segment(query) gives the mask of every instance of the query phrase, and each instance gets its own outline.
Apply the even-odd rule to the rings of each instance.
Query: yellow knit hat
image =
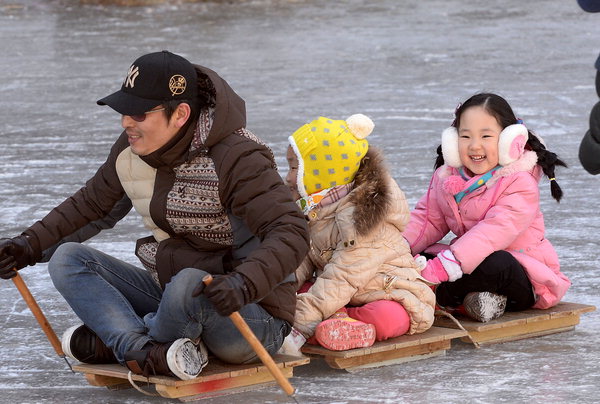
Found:
[[[355,114],[345,120],[334,120],[322,117],[302,126],[289,137],[289,142],[299,161],[297,184],[300,195],[304,197],[327,188],[349,183],[353,180],[362,159],[368,150],[368,142],[366,138],[372,131],[374,127],[372,120],[363,114]]]

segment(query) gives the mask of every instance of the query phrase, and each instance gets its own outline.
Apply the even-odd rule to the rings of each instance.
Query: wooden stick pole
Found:
[[[271,357],[245,321],[237,311],[232,313],[229,317],[240,332],[256,353],[263,363],[268,369],[280,386],[289,396],[293,397],[295,390],[288,380],[277,366]],[[203,282],[207,285],[212,282],[212,275],[208,275],[203,278]]]
[[[59,357],[65,358],[65,355],[62,349],[61,343],[54,331],[49,323],[23,280],[18,273],[12,279],[15,285],[38,322]]]

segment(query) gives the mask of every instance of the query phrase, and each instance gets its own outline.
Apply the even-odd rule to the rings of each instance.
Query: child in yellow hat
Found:
[[[321,117],[301,127],[290,136],[287,157],[289,168],[286,181],[309,222],[311,245],[309,253],[297,270],[298,290],[294,329],[284,344],[284,352],[293,353],[309,338],[332,350],[343,350],[369,346],[378,340],[426,331],[433,324],[435,299],[433,292],[423,281],[402,232],[409,219],[409,209],[404,195],[383,164],[381,153],[370,147],[367,139],[375,125],[366,115],[356,114],[345,120],[337,120]]]

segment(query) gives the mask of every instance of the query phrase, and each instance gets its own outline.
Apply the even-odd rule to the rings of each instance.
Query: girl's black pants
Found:
[[[454,282],[442,282],[436,289],[437,304],[443,307],[456,307],[463,303],[463,300],[468,293],[486,291],[508,296],[506,311],[518,311],[528,309],[536,303],[532,285],[523,267],[508,251],[496,251],[490,255],[470,274],[465,274],[459,279]]]

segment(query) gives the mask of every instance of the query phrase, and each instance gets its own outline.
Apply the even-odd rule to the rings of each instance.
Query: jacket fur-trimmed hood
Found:
[[[382,222],[386,216],[390,202],[391,194],[386,179],[388,175],[388,171],[385,166],[382,153],[375,148],[371,147],[363,159],[360,167],[355,177],[355,186],[353,190],[350,194],[350,199],[355,206],[353,217],[358,234],[365,235]]]

